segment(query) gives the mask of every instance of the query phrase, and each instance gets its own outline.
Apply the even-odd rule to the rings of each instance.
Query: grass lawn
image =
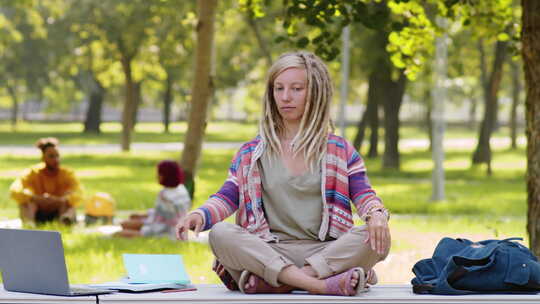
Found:
[[[175,153],[154,151],[156,152],[119,153],[113,153],[105,155],[99,154],[66,154],[62,156],[62,165],[75,169],[76,173],[84,187],[86,196],[89,196],[96,192],[104,191],[109,193],[116,199],[117,209],[130,210],[144,210],[154,205],[155,197],[161,186],[157,183],[156,170],[156,164],[162,159],[178,159],[179,154]],[[227,173],[227,168],[234,151],[230,150],[205,151],[196,180],[197,184],[197,190],[194,202],[199,205],[222,183]],[[22,155],[0,155],[0,209],[7,209],[14,208],[14,203],[9,199],[8,188],[12,181],[20,174],[21,170],[37,162],[34,156]]]
[[[410,268],[416,260],[430,256],[437,241],[443,236],[465,237],[476,240],[514,236],[525,237],[526,190],[524,180],[526,163],[524,146],[515,151],[499,146],[493,153],[493,175],[488,177],[484,168],[470,167],[472,147],[447,150],[445,156],[446,180],[446,201],[437,203],[430,202],[431,190],[431,154],[423,150],[403,150],[401,171],[383,170],[379,159],[366,159],[370,181],[391,212],[391,226],[393,238],[392,255],[378,270],[381,282],[405,282],[410,275]],[[121,253],[179,253],[184,255],[189,273],[194,283],[217,283],[218,279],[210,270],[212,256],[207,244],[177,242],[166,239],[147,239],[129,240],[117,239],[82,232],[80,227],[69,229],[53,225],[45,228],[63,231],[70,280],[75,283],[100,282],[117,279],[122,275]],[[153,151],[134,151],[130,153],[88,154],[63,154],[63,164],[75,170],[85,188],[87,196],[99,191],[109,192],[115,199],[119,210],[144,210],[153,206],[156,195],[160,188],[156,180],[155,167],[161,159],[179,159],[180,153]],[[59,136],[63,144],[84,144],[117,143],[120,130],[118,124],[103,124],[104,135],[80,135],[81,124],[22,124],[16,134],[11,132],[7,123],[0,123],[0,142],[4,145],[31,145],[39,136]],[[225,178],[234,150],[216,149],[203,151],[196,183],[195,207],[202,204],[206,198],[220,187]],[[16,205],[9,199],[8,187],[23,169],[37,162],[36,156],[27,155],[4,155],[0,156],[0,220],[17,217]],[[250,138],[255,132],[255,126],[230,123],[209,123],[207,141],[242,141]],[[171,134],[162,134],[160,124],[139,124],[133,141],[158,142],[181,141],[186,124],[174,123]],[[404,138],[424,137],[418,131],[407,127]],[[457,135],[451,132],[447,137],[476,136],[472,131],[458,130]],[[496,136],[504,136],[503,131]]]
[[[60,230],[63,236],[68,270],[71,282],[78,283],[96,283],[118,279],[125,275],[122,264],[122,253],[171,254],[182,254],[191,280],[195,283],[219,283],[219,279],[211,270],[213,256],[207,244],[173,241],[166,238],[126,239],[118,239],[95,234],[89,234],[81,233],[80,228],[69,229],[58,225],[50,224],[43,229]],[[492,238],[525,237],[525,217],[454,216],[439,216],[395,215],[390,222],[393,240],[391,254],[387,260],[376,267],[381,283],[404,283],[409,281],[412,275],[410,270],[416,261],[430,256],[437,242],[444,236],[468,238],[476,241]]]
[[[495,151],[493,163],[494,175],[486,176],[484,168],[470,168],[470,151],[447,151],[445,165],[446,169],[446,201],[438,203],[429,202],[431,194],[431,164],[430,153],[423,151],[407,151],[402,154],[402,171],[381,170],[380,159],[366,159],[370,181],[392,213],[413,214],[445,214],[524,215],[526,210],[526,191],[524,182],[525,166],[524,149]],[[155,166],[161,159],[178,159],[179,152],[141,152],[82,155],[78,154],[67,154],[63,156],[63,164],[75,169],[88,195],[101,191],[109,192],[116,200],[118,209],[129,210],[143,210],[153,206],[156,193],[161,189],[156,180]],[[202,204],[207,197],[219,189],[225,178],[230,161],[235,150],[215,149],[204,151],[196,181],[195,207]],[[8,187],[23,169],[37,162],[35,157],[26,155],[0,155],[0,210],[12,209],[16,206],[9,200]]]

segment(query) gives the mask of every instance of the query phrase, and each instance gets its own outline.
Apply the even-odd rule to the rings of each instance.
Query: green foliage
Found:
[[[1,52],[0,71],[0,84],[7,84],[12,91],[2,90],[0,94],[22,102],[31,97],[35,100],[45,100],[48,107],[57,111],[69,111],[87,95],[95,91],[96,82],[107,90],[114,89],[107,93],[107,102],[116,103],[122,93],[124,77],[120,60],[121,56],[133,60],[132,69],[135,81],[146,80],[144,88],[152,100],[161,100],[159,93],[164,90],[163,80],[169,75],[173,85],[182,85],[182,93],[176,95],[173,87],[173,97],[187,95],[186,81],[190,83],[193,41],[191,34],[195,25],[194,3],[176,0],[128,1],[47,0],[38,1],[3,2],[0,14],[1,33],[0,50],[5,48],[9,52]]]
[[[167,75],[173,79],[173,96],[175,103],[189,100],[192,72],[194,41],[193,32],[197,23],[194,1],[167,0],[132,1],[52,0],[3,1],[0,17],[0,102],[6,106],[11,106],[15,97],[21,102],[29,99],[44,100],[51,111],[72,109],[89,94],[89,79],[95,79],[107,90],[106,104],[118,104],[124,92],[122,67],[118,59],[122,50],[133,59],[133,72],[136,81],[143,80],[143,102],[157,106],[161,101]],[[521,28],[519,24],[520,8],[508,0],[445,1],[395,0],[374,1],[330,0],[307,1],[303,0],[274,1],[262,0],[242,0],[237,2],[220,1],[216,22],[216,69],[215,86],[217,91],[228,91],[224,95],[233,95],[229,91],[248,86],[248,102],[258,102],[260,95],[256,83],[263,81],[270,59],[286,49],[304,48],[313,50],[332,62],[339,54],[341,29],[346,25],[353,25],[353,65],[363,67],[353,70],[351,75],[356,82],[362,81],[364,68],[373,62],[374,52],[370,50],[369,32],[380,31],[388,34],[387,49],[395,66],[404,68],[410,80],[418,76],[421,68],[431,59],[433,40],[443,30],[432,23],[436,16],[446,16],[450,22],[447,29],[452,36],[466,29],[475,29],[465,33],[466,38],[474,38],[511,40],[516,47]],[[247,22],[252,18],[261,38],[256,40],[255,29]],[[464,47],[474,53],[475,46],[468,45]],[[467,54],[459,59],[466,60],[473,57]],[[251,112],[256,110],[252,103],[248,103]],[[215,104],[223,102],[221,98],[216,98]]]
[[[435,29],[432,23],[427,16],[424,7],[420,4],[413,1],[407,2],[394,2],[390,1],[388,5],[394,15],[400,18],[401,22],[394,26],[392,31],[389,36],[389,42],[386,50],[391,54],[391,59],[396,67],[405,69],[405,73],[409,79],[414,80],[417,76],[425,62],[432,55],[435,35]]]
[[[282,25],[288,35],[277,36],[276,42],[295,41],[297,47],[304,48],[312,44],[316,52],[327,60],[332,60],[340,53],[337,46],[343,27],[353,23],[359,23],[369,29],[387,32],[389,36],[387,49],[395,66],[399,68],[404,68],[409,79],[414,80],[433,53],[434,38],[442,31],[448,30],[433,24],[436,16],[448,18],[453,21],[475,29],[477,37],[491,35],[501,40],[511,39],[517,43],[519,28],[516,18],[519,14],[513,6],[511,0],[481,0],[477,1],[441,0],[431,0],[427,1],[413,0],[354,1],[350,0],[321,0],[309,3],[303,0],[289,0],[284,2],[286,10]],[[306,34],[307,29],[314,29],[314,32]],[[253,9],[259,7],[255,5]]]
[[[31,96],[39,95],[48,79],[48,56],[47,52],[48,44],[45,38],[47,34],[45,26],[46,22],[40,13],[47,10],[44,6],[37,9],[30,9],[30,6],[36,5],[38,1],[24,1],[22,2],[9,2],[0,7],[0,53],[0,87],[6,87],[13,93],[19,94],[24,92]]]
[[[498,0],[494,1],[488,0],[479,0],[477,1],[467,1],[447,4],[447,8],[449,8],[448,15],[451,18],[461,22],[464,25],[475,29],[475,35],[478,37],[487,37],[491,36],[495,37],[503,32],[512,35],[519,35],[519,32],[514,32],[514,24],[518,22],[516,18],[515,11],[517,7],[513,5],[513,0]]]
[[[369,29],[389,33],[389,38],[387,50],[391,55],[392,60],[398,68],[404,68],[409,78],[414,79],[421,66],[432,51],[434,28],[427,16],[422,5],[414,1],[350,1],[346,0],[338,1],[318,1],[313,5],[309,5],[300,0],[286,1],[287,10],[282,25],[287,30],[288,36],[278,36],[277,41],[295,41],[298,48],[306,48],[309,44],[313,44],[316,52],[328,61],[333,60],[339,53],[338,44],[342,29],[353,22],[361,24]],[[303,28],[303,24],[315,31],[304,35],[299,29]]]

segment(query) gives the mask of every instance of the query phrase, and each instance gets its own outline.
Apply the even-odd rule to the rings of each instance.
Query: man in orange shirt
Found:
[[[55,138],[42,138],[37,141],[36,145],[42,152],[42,162],[30,168],[10,186],[11,197],[19,203],[20,216],[22,221],[28,223],[41,223],[50,221],[57,219],[66,224],[74,223],[76,219],[75,207],[82,198],[80,185],[72,170],[60,166],[60,155],[58,149],[58,140]]]

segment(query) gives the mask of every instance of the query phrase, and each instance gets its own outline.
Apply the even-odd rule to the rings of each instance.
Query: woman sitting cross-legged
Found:
[[[330,117],[330,104],[332,97],[332,85],[326,65],[314,54],[302,51],[283,54],[269,70],[258,136],[242,146],[232,161],[227,179],[221,189],[199,208],[190,213],[177,224],[177,238],[186,241],[189,229],[197,232],[210,229],[209,242],[216,259],[214,269],[229,289],[238,289],[245,293],[286,293],[299,289],[314,294],[353,296],[365,290],[368,284],[376,283],[373,266],[387,256],[391,244],[388,226],[388,212],[368,182],[365,165],[358,153],[346,140],[332,133],[333,127]],[[352,205],[366,225],[354,226]],[[236,212],[236,224],[221,221]]]

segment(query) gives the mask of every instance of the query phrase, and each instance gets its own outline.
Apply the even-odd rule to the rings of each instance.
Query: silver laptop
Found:
[[[0,229],[0,269],[2,276],[4,288],[9,291],[68,296],[94,295],[111,293],[111,290],[104,290],[83,286],[70,286],[69,284],[61,236],[59,232],[53,231],[26,230],[16,229]]]

